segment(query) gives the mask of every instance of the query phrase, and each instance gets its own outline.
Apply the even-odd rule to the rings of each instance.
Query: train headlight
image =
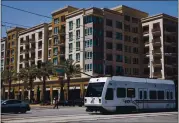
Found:
[[[101,99],[99,99],[99,103],[101,103]]]

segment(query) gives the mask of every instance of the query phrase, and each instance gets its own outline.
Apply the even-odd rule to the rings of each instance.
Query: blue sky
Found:
[[[80,8],[98,7],[101,8],[107,7],[105,8],[111,8],[120,5],[124,5],[138,9],[146,12],[150,14],[148,15],[152,15],[160,13],[165,13],[173,16],[178,17],[178,5],[177,1],[146,1],[148,2],[140,1],[36,1],[26,1],[28,2],[22,1],[14,1],[16,2],[10,1],[4,1],[1,3],[7,5],[11,6],[29,11],[37,13],[48,16],[51,16],[51,12],[58,9],[63,7],[69,5]],[[5,7],[2,6],[2,21],[28,26],[32,26],[37,25],[44,22],[49,22],[52,20],[50,19],[26,13],[16,10]],[[2,27],[2,37],[6,36],[6,28]],[[16,25],[5,24],[11,26],[15,27],[14,26]],[[8,26],[7,29],[9,29]]]

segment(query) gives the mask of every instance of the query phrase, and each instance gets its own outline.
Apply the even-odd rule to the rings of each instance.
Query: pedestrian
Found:
[[[57,107],[58,110],[58,100],[56,96],[55,99],[54,97],[55,103],[53,109],[55,109]]]

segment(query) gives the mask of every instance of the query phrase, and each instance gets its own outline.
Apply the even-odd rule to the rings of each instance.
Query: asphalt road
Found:
[[[59,122],[68,123],[106,123],[110,122],[114,123],[133,122],[149,123],[150,122],[157,123],[155,122],[166,123],[177,123],[178,117],[178,113],[176,112],[169,112],[149,113],[144,113],[124,114],[120,114],[106,115],[102,115],[98,113],[88,113],[86,112],[84,107],[63,107],[59,109],[34,108],[33,107],[31,111],[26,113],[27,114],[3,114],[2,113],[1,118],[4,123],[61,123]]]

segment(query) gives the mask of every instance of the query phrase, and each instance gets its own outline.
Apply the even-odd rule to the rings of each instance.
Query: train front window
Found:
[[[97,83],[89,83],[86,94],[86,97],[101,97],[103,89],[105,83],[104,82],[101,82]]]

